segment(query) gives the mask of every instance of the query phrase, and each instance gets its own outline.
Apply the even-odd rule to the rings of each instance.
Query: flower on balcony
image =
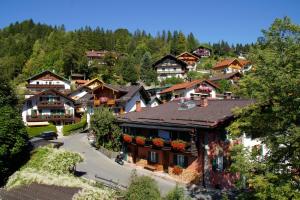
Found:
[[[153,140],[152,138],[152,143],[157,147],[163,147],[164,145],[164,140],[161,138],[154,138]]]
[[[179,166],[176,165],[176,167],[175,165],[172,171],[174,173],[172,174],[179,175],[183,172],[183,169]]]
[[[107,97],[100,97],[100,99],[99,99],[101,103],[105,103],[109,100],[108,99]]]
[[[203,85],[202,84],[199,88],[195,89],[195,92],[200,93],[208,93],[212,92],[212,89],[210,87]]]
[[[132,136],[128,135],[129,134],[124,134],[123,136],[123,140],[127,143],[131,143],[132,141]]]
[[[184,141],[180,140],[175,140],[171,142],[171,145],[174,150],[180,151],[184,151],[186,147],[186,143]]]
[[[136,143],[139,145],[144,145],[145,143],[145,137],[141,136],[137,136],[135,139]]]

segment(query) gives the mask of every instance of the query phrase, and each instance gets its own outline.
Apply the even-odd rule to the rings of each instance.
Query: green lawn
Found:
[[[50,125],[44,126],[31,127],[27,127],[27,132],[30,138],[40,135],[42,132],[47,131],[55,131],[56,133],[56,129],[55,125],[51,124]]]

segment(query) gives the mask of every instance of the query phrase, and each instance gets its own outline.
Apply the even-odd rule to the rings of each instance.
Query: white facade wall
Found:
[[[126,113],[128,112],[132,112],[136,110],[136,101],[140,101],[141,103],[141,107],[146,107],[146,103],[139,92],[138,92],[134,95],[135,96],[131,98],[131,100],[126,103],[125,107],[125,111]]]
[[[48,81],[44,80],[30,80],[29,84],[36,85],[37,85],[37,81],[39,85],[49,85],[50,82],[53,85],[64,85],[64,86],[66,90],[71,89],[71,86],[69,82],[60,80],[46,80]]]
[[[158,101],[157,100],[153,100],[150,104],[150,107],[155,107],[159,105]]]
[[[265,145],[263,145],[259,139],[253,139],[250,137],[246,137],[245,133],[241,138],[242,142],[242,143],[244,146],[246,148],[251,151],[253,147],[257,145],[261,146],[262,150],[262,156],[265,156],[267,153],[267,149]]]

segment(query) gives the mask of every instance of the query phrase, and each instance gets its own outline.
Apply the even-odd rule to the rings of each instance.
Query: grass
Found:
[[[84,129],[86,127],[87,123],[86,115],[84,116],[83,116],[80,122],[74,124],[66,125],[63,126],[63,130],[62,131],[64,136],[68,136],[69,135],[73,132],[80,129]]]
[[[84,161],[80,154],[59,149],[60,150],[49,147],[41,147],[36,150],[33,154],[30,160],[18,171],[13,174],[9,179],[5,187],[5,188],[9,190],[16,187],[23,185],[30,184],[34,182],[36,183],[66,187],[77,187],[82,188],[78,193],[73,196],[73,199],[77,200],[86,199],[101,199],[106,200],[111,199],[115,199],[116,191],[109,189],[105,188],[94,181],[82,178],[76,177],[68,170],[78,163]]]
[[[27,127],[27,132],[30,138],[40,135],[42,132],[47,131],[52,131],[56,132],[56,128],[55,125],[51,124],[50,125],[44,126],[31,127]]]

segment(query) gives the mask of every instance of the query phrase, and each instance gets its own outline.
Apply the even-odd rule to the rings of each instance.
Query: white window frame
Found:
[[[153,151],[150,151],[150,162],[155,163],[157,162],[157,152]]]
[[[176,157],[177,155],[177,161],[176,165],[183,167],[184,167],[185,163],[185,156],[181,154],[177,154]]]

